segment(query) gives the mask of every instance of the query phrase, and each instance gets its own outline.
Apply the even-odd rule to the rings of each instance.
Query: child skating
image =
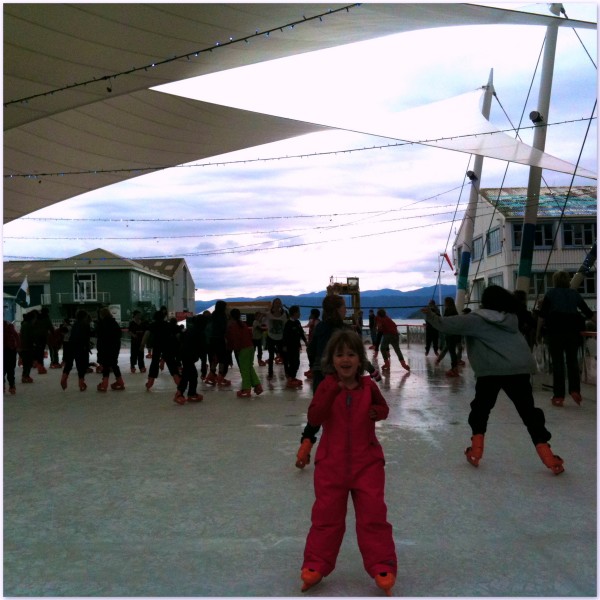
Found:
[[[237,396],[241,398],[250,398],[252,388],[257,396],[263,392],[263,388],[253,365],[254,357],[254,346],[252,338],[252,330],[246,323],[241,320],[241,314],[238,308],[233,308],[230,312],[230,321],[228,325],[226,333],[227,347],[229,351],[233,351],[237,360],[242,380],[241,385],[241,389],[237,391]]]
[[[481,309],[465,314],[442,318],[434,314],[427,308],[422,309],[428,322],[442,332],[448,334],[465,336],[468,357],[476,378],[475,398],[472,402],[468,422],[472,431],[472,444],[464,451],[468,462],[477,467],[483,455],[484,438],[490,413],[496,402],[499,392],[503,390],[513,403],[527,430],[542,462],[556,475],[564,471],[563,460],[553,453],[548,442],[552,436],[545,426],[545,417],[543,411],[535,406],[530,377],[536,370],[536,365],[526,340],[519,330],[517,313],[518,306],[515,296],[500,286],[491,285],[484,290],[481,300]]]
[[[375,435],[375,422],[387,418],[389,408],[378,387],[369,376],[363,376],[366,360],[362,339],[355,332],[344,329],[334,332],[325,349],[322,364],[325,377],[316,392],[308,410],[308,419],[311,424],[323,426],[323,432],[315,458],[314,486],[316,498],[312,510],[312,524],[307,537],[301,574],[303,592],[317,584],[334,570],[345,530],[348,495],[352,497],[356,519],[357,538],[365,570],[375,581],[376,585],[390,595],[397,574],[397,560],[391,524],[387,520],[387,509],[384,498],[385,478],[385,461],[382,449]]]

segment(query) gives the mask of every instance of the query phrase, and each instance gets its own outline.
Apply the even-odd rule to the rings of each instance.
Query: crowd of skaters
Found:
[[[133,312],[128,328],[123,331],[108,308],[101,308],[94,320],[87,310],[79,309],[74,319],[66,318],[56,327],[52,324],[47,306],[24,313],[20,331],[16,331],[14,324],[4,320],[4,380],[10,394],[16,394],[15,375],[17,364],[22,367],[21,384],[34,383],[33,375],[46,375],[45,359],[50,358],[49,368],[62,370],[60,384],[63,389],[68,388],[72,371],[76,372],[79,391],[86,391],[88,387],[87,375],[95,372],[102,375],[96,389],[100,392],[125,390],[125,381],[118,360],[123,343],[128,339],[130,350],[130,373],[147,373],[145,388],[150,390],[159,374],[166,368],[176,387],[174,401],[180,404],[202,401],[202,396],[197,390],[199,379],[207,385],[221,388],[232,386],[227,374],[236,361],[242,379],[241,389],[236,393],[240,398],[263,393],[262,384],[254,368],[255,356],[259,367],[267,367],[266,380],[275,380],[274,367],[282,364],[286,377],[286,389],[298,389],[304,385],[299,376],[301,345],[308,346],[314,328],[319,319],[320,309],[312,309],[306,334],[300,320],[301,310],[297,304],[286,309],[279,298],[275,298],[267,312],[256,312],[249,327],[236,307],[229,310],[225,301],[217,301],[213,311],[207,311],[188,319],[185,326],[168,317],[167,308],[163,306],[147,321],[139,310]],[[96,363],[90,362],[94,346],[97,352]],[[303,376],[311,378],[310,368]]]
[[[388,596],[395,583],[397,569],[395,549],[384,499],[384,456],[375,435],[374,422],[387,418],[389,408],[377,385],[382,376],[367,357],[362,336],[362,314],[348,325],[344,297],[330,294],[323,299],[322,310],[312,309],[305,335],[298,305],[285,308],[279,298],[274,299],[268,312],[255,314],[251,327],[242,318],[238,308],[227,309],[226,301],[218,301],[212,313],[207,311],[188,320],[185,329],[168,317],[164,306],[147,325],[135,312],[128,331],[131,342],[130,371],[146,373],[145,358],[151,358],[145,387],[149,391],[165,365],[177,388],[173,400],[179,404],[203,400],[197,389],[199,376],[196,364],[200,361],[200,377],[208,386],[229,387],[228,370],[236,360],[242,379],[237,395],[246,398],[263,393],[262,382],[253,365],[267,366],[267,380],[274,379],[274,365],[283,365],[287,390],[302,387],[303,381],[298,378],[302,342],[307,348],[309,368],[303,375],[312,382],[312,398],[296,458],[296,467],[302,468],[309,464],[311,451],[322,428],[322,439],[315,461],[315,501],[301,569],[302,591],[310,589],[333,571],[345,529],[345,508],[349,495],[353,499],[361,554],[365,570]],[[528,311],[523,295],[492,284],[483,291],[480,308],[458,314],[453,298],[445,298],[442,315],[433,301],[422,310],[426,325],[425,355],[432,349],[439,364],[446,350],[452,363],[447,375],[457,377],[464,346],[475,376],[475,394],[467,420],[473,434],[464,456],[476,468],[482,459],[489,416],[502,389],[512,401],[543,464],[557,476],[564,471],[564,460],[551,449],[543,410],[534,404],[531,376],[537,369],[532,350],[537,343],[547,343],[553,365],[553,406],[562,407],[567,392],[578,405],[582,403],[577,356],[583,329],[595,328],[596,317],[578,293],[569,287],[570,278],[566,272],[557,272],[553,284],[537,311]],[[85,376],[95,369],[103,375],[97,391],[126,389],[118,363],[122,331],[108,309],[101,309],[93,326],[88,312],[79,311],[73,325],[67,319],[60,327],[64,359],[58,364],[58,352],[50,348],[51,368],[63,368],[61,386],[66,390],[70,372],[75,364],[81,392],[86,390]],[[14,367],[17,355],[21,356],[24,384],[33,382],[29,372],[34,368],[44,375],[44,350],[57,336],[45,310],[27,313],[19,336],[12,325],[4,321],[5,371],[11,393],[15,393]],[[381,351],[384,371],[391,370],[391,347],[404,370],[411,371],[400,350],[398,328],[383,308],[369,316],[374,359]],[[89,362],[92,337],[96,340],[98,365]],[[269,360],[262,360],[265,344]]]

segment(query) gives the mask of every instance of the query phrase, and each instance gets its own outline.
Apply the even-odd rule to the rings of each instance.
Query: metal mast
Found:
[[[467,171],[467,176],[471,181],[471,187],[469,201],[465,215],[465,228],[463,248],[461,253],[455,304],[459,313],[463,310],[464,306],[468,283],[468,279],[473,243],[473,233],[479,194],[479,183],[481,176],[483,161],[483,156],[477,155],[474,161],[473,171]],[[492,99],[494,94],[493,81],[493,69],[491,69],[487,85],[484,87],[485,91],[481,113],[487,119],[489,119]]]
[[[516,289],[529,293],[531,278],[533,254],[542,172],[542,168],[530,166],[526,205],[524,217],[519,265],[516,285]],[[548,120],[558,31],[558,22],[548,24],[546,35],[537,110],[530,113],[530,118],[535,125],[533,142],[532,146],[544,152],[547,132],[546,124]],[[557,17],[562,11],[562,4],[550,4],[549,10]]]

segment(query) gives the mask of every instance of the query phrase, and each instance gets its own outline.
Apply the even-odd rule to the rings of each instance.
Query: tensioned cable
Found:
[[[573,176],[570,183],[560,215],[558,225],[555,230],[551,248],[550,249],[545,267],[543,273],[544,277],[546,275],[552,254],[555,249],[556,241],[560,227],[564,218],[564,214],[574,181],[574,176]],[[576,166],[580,162],[583,151],[590,127],[588,125],[580,151],[577,159]],[[539,297],[539,291],[537,290],[535,304],[537,304]],[[597,101],[596,100],[592,113],[596,110]]]
[[[576,29],[577,28],[572,28],[573,31],[578,39],[584,50],[591,62],[597,70],[597,66],[589,52],[587,48],[583,42]],[[568,18],[567,14],[564,8],[565,7],[561,5],[560,10],[561,13],[565,15],[565,18],[569,19]]]
[[[142,236],[135,236],[127,235],[127,237],[91,236],[86,235],[78,236],[44,236],[36,235],[2,236],[6,240],[79,240],[83,239],[88,240],[114,240],[129,241],[159,239],[164,240],[193,238],[194,239],[212,237],[222,237],[252,235],[263,235],[310,231],[321,230],[327,230],[333,227],[347,227],[358,224],[365,224],[361,219],[360,221],[340,224],[296,228],[286,229],[278,229],[251,231],[228,231],[224,232],[180,235],[170,235],[158,234]],[[400,220],[404,221],[409,220],[428,218],[445,216],[451,214],[455,215],[457,211],[446,211],[419,215],[403,216],[395,218],[388,218],[383,221],[377,221],[371,224],[387,223]],[[392,209],[389,211],[380,211],[383,215],[396,211]],[[130,233],[129,228],[125,233]]]
[[[364,215],[376,214],[382,211],[379,210],[375,211],[361,211],[341,213],[314,213],[303,215],[282,215],[255,217],[192,217],[170,218],[117,218],[113,219],[99,218],[76,218],[54,217],[19,217],[20,221],[26,220],[33,221],[76,222],[156,222],[160,223],[171,222],[207,222],[273,220],[285,219],[283,220],[303,219],[326,218],[345,216]],[[411,207],[421,203],[436,199],[443,195],[450,193],[462,187],[457,185],[456,187],[415,201],[404,207],[397,209],[389,209],[389,212],[397,212],[407,210],[411,210]]]
[[[460,204],[460,202],[465,183],[465,177],[463,177],[463,182],[460,187],[460,191],[454,211],[452,221],[450,226],[449,231],[444,250],[444,254],[440,255],[439,259],[438,272],[438,276],[436,285],[432,291],[432,299],[434,299],[437,286],[441,286],[441,277],[443,261],[448,254],[448,246],[450,242],[450,238],[452,234],[452,230]],[[472,159],[472,155],[469,155],[469,158],[465,172],[468,172],[470,164]]]
[[[340,154],[350,154],[354,152],[360,152],[414,145],[421,145],[429,147],[440,148],[434,143],[450,140],[491,135],[498,133],[514,133],[514,129],[508,129],[491,132],[462,134],[425,140],[410,141],[399,138],[350,129],[336,127],[337,130],[368,136],[397,140],[397,143],[391,143],[367,147],[298,154],[273,157],[202,163],[192,163],[177,165],[163,165],[152,167],[126,167],[114,169],[90,169],[75,171],[43,172],[33,173],[14,173],[2,175],[6,179],[16,178],[35,179],[41,179],[45,177],[62,177],[66,176],[127,173],[150,173],[170,169],[217,167],[285,160],[310,158]],[[543,127],[569,124],[589,120],[582,118],[544,124]],[[522,129],[533,129],[537,126],[533,125]],[[597,118],[592,116],[592,120]]]
[[[223,254],[246,253],[294,248],[298,247],[340,242],[345,242],[352,240],[397,233],[429,227],[444,225],[453,221],[442,221],[434,224],[418,225],[411,227],[389,231],[372,233],[340,238],[332,240],[322,240],[269,248],[257,248],[255,244],[234,248],[229,248],[202,252],[180,253],[176,255],[159,255],[132,257],[123,257],[131,260],[142,259],[161,259],[201,256],[210,256]],[[5,255],[5,258],[17,260],[63,260],[62,258],[52,257],[37,257],[27,256]],[[282,240],[273,240],[262,244],[269,243],[274,243],[279,244]]]

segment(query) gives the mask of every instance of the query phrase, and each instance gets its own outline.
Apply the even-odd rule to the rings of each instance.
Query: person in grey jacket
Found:
[[[557,475],[564,471],[563,459],[553,454],[548,442],[552,434],[545,428],[545,417],[543,411],[535,406],[530,375],[536,372],[536,365],[525,339],[520,332],[516,313],[518,308],[515,297],[501,286],[491,285],[484,290],[481,301],[481,308],[465,314],[442,318],[427,308],[422,309],[427,322],[443,333],[465,336],[467,354],[476,379],[475,394],[468,420],[472,433],[472,445],[465,450],[466,459],[474,466],[478,466],[483,454],[484,438],[490,413],[495,405],[500,389],[504,391],[513,403],[529,434],[543,463]]]

